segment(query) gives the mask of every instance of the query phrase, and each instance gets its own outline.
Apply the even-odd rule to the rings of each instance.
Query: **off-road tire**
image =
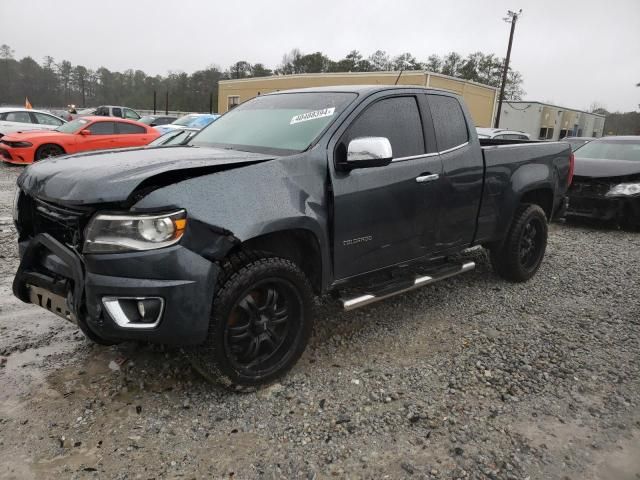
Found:
[[[525,282],[535,275],[541,264],[546,250],[548,231],[547,217],[540,206],[533,204],[523,204],[518,207],[507,235],[502,243],[491,248],[490,255],[492,265],[496,273],[504,279],[515,282]],[[537,240],[534,253],[535,257],[529,262],[523,262],[521,253],[522,249],[523,238],[526,234],[525,230],[532,224],[536,230]]]
[[[306,276],[297,265],[289,260],[260,252],[239,252],[231,255],[220,264],[221,272],[218,279],[215,291],[207,338],[203,344],[184,350],[195,369],[207,380],[235,391],[249,391],[271,382],[291,369],[305,349],[313,329],[313,291]],[[293,288],[299,297],[299,315],[286,321],[291,324],[286,328],[295,328],[295,333],[287,333],[293,337],[289,345],[283,345],[284,358],[271,368],[257,373],[250,372],[237,367],[225,336],[231,322],[230,318],[240,302],[258,285],[267,283],[275,280]]]

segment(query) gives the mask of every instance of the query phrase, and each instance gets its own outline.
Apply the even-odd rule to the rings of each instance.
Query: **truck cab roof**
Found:
[[[391,90],[420,90],[426,93],[431,92],[437,92],[452,96],[457,95],[449,91],[431,88],[428,88],[417,85],[337,85],[335,86],[309,87],[307,88],[291,89],[268,93],[263,95],[270,95],[296,93],[310,93],[333,92],[338,92],[364,94],[368,94]]]

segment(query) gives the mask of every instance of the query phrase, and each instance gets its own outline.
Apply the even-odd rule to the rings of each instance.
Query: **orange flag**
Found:
[[[33,108],[30,102],[29,103],[28,97],[25,97],[25,108],[27,109],[31,109]]]

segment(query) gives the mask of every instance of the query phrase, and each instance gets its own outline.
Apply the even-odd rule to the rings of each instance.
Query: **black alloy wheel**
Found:
[[[60,147],[56,145],[51,144],[47,144],[38,148],[35,155],[35,161],[37,161],[52,157],[58,156],[64,154],[64,150]]]
[[[270,278],[262,281],[250,287],[236,304],[228,318],[225,334],[225,349],[232,365],[238,370],[250,375],[254,375],[269,370],[278,365],[286,354],[295,336],[295,326],[290,328],[289,318],[297,318],[302,310],[302,298],[291,283],[282,278]]]
[[[490,246],[490,256],[492,265],[496,273],[505,279],[516,282],[522,282],[528,280],[535,275],[541,264],[546,250],[548,230],[547,217],[544,211],[539,205],[531,204],[521,204],[515,213],[508,232],[503,240]]]
[[[194,368],[208,380],[222,385],[234,391],[249,391],[266,384],[285,374],[296,362],[302,354],[310,338],[313,326],[313,290],[304,272],[294,263],[287,259],[271,256],[267,252],[236,252],[220,263],[221,270],[214,295],[207,336],[203,343],[185,350]]]
[[[520,242],[520,262],[524,269],[529,270],[539,262],[541,256],[545,252],[541,249],[542,243],[543,227],[539,218],[534,217],[529,220],[524,227]]]

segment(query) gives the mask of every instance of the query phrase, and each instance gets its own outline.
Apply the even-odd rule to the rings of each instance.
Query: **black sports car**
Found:
[[[568,193],[569,201],[567,216],[587,217],[605,220],[615,221],[623,226],[639,228],[640,224],[640,136],[622,136],[618,137],[606,137],[589,142],[575,151],[575,169],[573,182]]]

